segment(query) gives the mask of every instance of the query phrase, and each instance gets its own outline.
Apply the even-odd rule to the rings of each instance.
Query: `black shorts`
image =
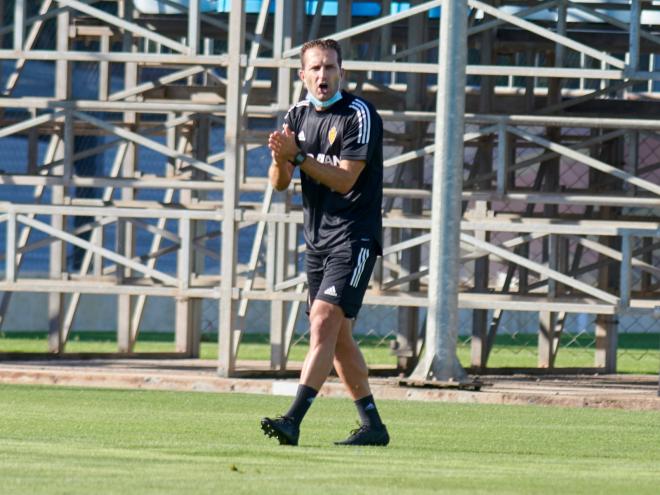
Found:
[[[360,240],[345,243],[329,252],[307,252],[305,257],[308,286],[308,315],[314,300],[319,299],[340,306],[346,318],[355,318],[359,312],[377,257],[377,244],[371,240]]]

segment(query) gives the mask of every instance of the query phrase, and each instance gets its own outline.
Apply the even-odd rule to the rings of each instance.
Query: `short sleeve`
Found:
[[[291,108],[285,115],[284,119],[283,124],[288,126],[288,128],[294,132],[296,132],[297,131],[295,127],[294,122],[293,108]]]
[[[340,154],[340,159],[361,160],[366,160],[368,156],[369,145],[372,132],[372,124],[373,120],[370,108],[362,100],[356,99],[350,103],[349,107],[352,113],[348,119],[342,137],[342,148]]]

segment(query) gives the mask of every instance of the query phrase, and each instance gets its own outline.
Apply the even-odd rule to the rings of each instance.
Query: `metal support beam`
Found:
[[[463,0],[449,0],[444,3],[442,11],[439,45],[438,84],[436,109],[437,117],[435,136],[436,148],[433,166],[433,190],[431,220],[432,225],[429,258],[429,286],[428,293],[429,305],[427,319],[425,354],[412,375],[423,379],[432,378],[438,380],[463,380],[466,375],[456,355],[458,324],[458,274],[460,254],[459,243],[461,211],[460,195],[463,169],[463,143],[465,100],[464,96],[466,56],[467,2]]]
[[[234,296],[236,273],[237,223],[235,213],[239,198],[240,154],[241,145],[240,141],[241,117],[240,107],[241,97],[240,89],[241,83],[241,57],[244,48],[245,18],[243,0],[231,0],[228,54],[230,60],[227,72],[227,112],[225,130],[225,148],[227,152],[225,159],[225,183],[223,199],[224,217],[222,224],[221,281],[220,289],[221,295],[219,311],[219,348],[218,375],[227,377],[232,375],[235,366],[234,343],[234,334],[237,305],[237,300]]]
[[[15,50],[22,50],[25,37],[26,21],[26,9],[25,0],[14,0],[14,28],[13,45]]]
[[[189,0],[188,5],[188,36],[187,38],[189,51],[190,55],[196,55],[199,53],[200,39],[200,0]]]
[[[486,367],[489,354],[489,343],[488,334],[489,326],[487,310],[477,309],[472,312],[471,366],[481,369]],[[508,160],[508,142],[506,129],[498,125],[496,166],[497,170],[497,180],[496,189],[499,194],[504,194],[507,187],[506,183]],[[480,139],[475,158],[474,176],[485,176],[493,170],[493,138],[487,134]],[[490,259],[488,255],[475,259],[474,266],[474,292],[487,292],[489,288],[490,268]],[[485,76],[480,79],[479,113],[491,113],[495,86],[494,78]],[[493,62],[494,50],[494,31],[486,31],[479,37],[479,47],[481,63],[489,65]],[[486,201],[476,201],[474,205],[474,214],[481,219],[487,217],[490,209],[490,203]],[[486,242],[490,241],[490,233],[476,230],[475,237]],[[476,184],[476,189],[491,189],[490,181],[488,179]]]
[[[400,307],[398,311],[398,320],[395,351],[399,371],[408,374],[413,370],[418,360],[417,352],[421,321],[420,308],[410,307]],[[420,74],[407,74],[407,91],[405,96],[406,108],[413,110],[422,110],[428,106],[426,87],[428,83],[427,78]],[[401,187],[408,188],[424,189],[425,156],[421,156],[402,169],[400,180]],[[408,28],[407,41],[408,46],[418,46],[424,42],[427,31],[427,16],[422,14],[407,19]],[[403,270],[398,274],[402,277],[419,272],[422,259],[420,246],[414,246],[399,254]],[[428,126],[423,122],[406,122],[405,127],[405,134],[410,137],[410,147],[415,150],[423,147]],[[423,214],[423,201],[415,198],[401,198],[403,214],[415,216]],[[400,290],[415,292],[420,291],[420,283],[417,278],[401,285]],[[400,229],[400,236],[405,241],[419,236],[422,232],[412,229]],[[408,62],[418,62],[424,59],[421,52],[409,55]],[[419,5],[420,1],[412,2],[411,7]]]
[[[193,327],[195,309],[190,298],[177,298],[175,306],[175,350],[185,355],[193,357],[193,337],[196,333]],[[179,222],[179,236],[181,240],[179,249],[177,253],[177,275],[179,286],[183,289],[188,289],[191,283],[192,275],[191,271],[193,267],[192,252],[193,245],[191,237],[191,221],[187,219],[181,219]]]
[[[600,368],[604,368],[604,372],[609,373],[616,373],[617,366],[618,324],[618,319],[617,315],[597,315],[595,323],[595,334],[596,344],[595,357],[594,366]]]
[[[64,294],[55,292],[48,295],[48,318],[49,322],[48,345],[49,353],[60,353],[63,349],[64,344],[63,335]],[[65,255],[64,244],[61,240],[51,244],[49,258],[49,278],[54,279],[61,279],[65,268]],[[55,97],[61,100],[69,99],[71,85],[69,65],[66,61],[57,61],[56,66],[56,80]],[[69,30],[70,16],[68,11],[62,11],[57,18],[56,46],[58,50],[69,50]],[[51,204],[56,205],[65,203],[66,192],[63,186],[52,187],[51,196]],[[63,230],[66,221],[62,215],[51,215],[51,227],[56,230]],[[52,171],[54,175],[65,175],[65,163]],[[69,167],[73,164],[62,148],[63,162],[69,161]],[[66,142],[63,148],[67,148]]]
[[[16,242],[16,214],[10,211],[7,219],[6,248],[5,271],[5,278],[7,282],[16,282],[16,253],[17,249]]]
[[[268,226],[267,261],[267,283],[274,285],[283,281],[285,277],[288,263],[286,225],[270,222]],[[270,305],[270,338],[271,352],[270,361],[271,369],[280,370],[285,369],[287,360],[286,325],[287,321],[284,301],[272,301]],[[275,7],[274,32],[274,56],[279,58],[285,50],[289,49],[293,43],[293,26],[290,14],[292,7],[292,0],[276,0]],[[279,108],[288,108],[291,103],[290,99],[292,78],[290,69],[281,67],[278,71],[277,84],[277,100]],[[271,211],[283,214],[287,212],[287,192],[273,192]],[[277,122],[277,127],[282,128],[284,114],[279,114]]]
[[[642,5],[642,0],[631,0],[629,34],[629,59],[628,64],[631,71],[639,71],[640,46],[640,24]]]
[[[61,5],[70,7],[109,24],[116,26],[126,31],[145,38],[172,49],[183,54],[189,54],[189,48],[182,44],[148,29],[142,27],[135,23],[128,17],[121,18],[108,13],[100,9],[96,8],[77,0],[57,0]],[[126,11],[132,10],[132,6],[127,7]]]

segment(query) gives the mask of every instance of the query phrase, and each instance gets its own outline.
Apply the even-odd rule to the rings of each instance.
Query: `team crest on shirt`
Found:
[[[328,139],[331,145],[333,144],[336,138],[337,134],[337,130],[335,126],[333,126],[330,130],[328,135]]]

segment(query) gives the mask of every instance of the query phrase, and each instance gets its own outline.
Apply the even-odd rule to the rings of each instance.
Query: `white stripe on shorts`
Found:
[[[360,278],[362,274],[367,260],[369,256],[369,248],[361,248],[358,258],[358,262],[353,272],[352,277],[350,282],[350,286],[357,287],[359,283]]]

